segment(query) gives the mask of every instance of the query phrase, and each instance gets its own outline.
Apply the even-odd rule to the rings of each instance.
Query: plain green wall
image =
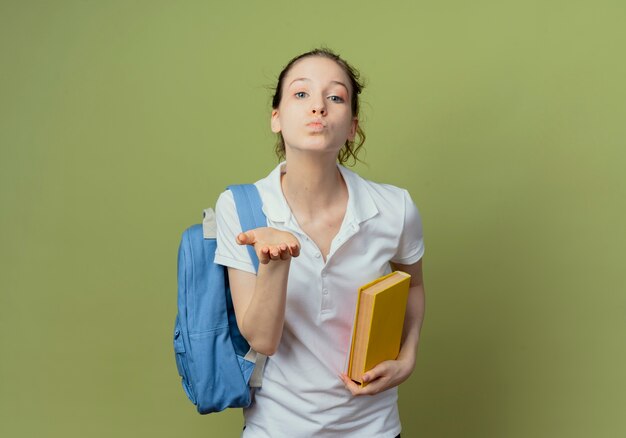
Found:
[[[365,162],[354,169],[367,178],[408,187],[423,216],[426,246],[424,263],[427,309],[416,371],[399,391],[404,437],[626,437],[626,285],[625,272],[626,118],[625,7],[623,1],[481,1],[403,2],[321,1],[240,2],[162,1],[5,1],[0,1],[0,288],[0,437],[237,437],[242,423],[239,410],[200,417],[183,393],[175,366],[171,342],[176,296],[176,256],[180,235],[229,183],[252,182],[266,175],[276,163],[269,123],[270,86],[290,57],[325,43],[360,68],[367,84],[363,96],[363,125],[367,134]]]

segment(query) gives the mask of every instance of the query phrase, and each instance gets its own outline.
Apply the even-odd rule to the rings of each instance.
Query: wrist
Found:
[[[416,355],[414,350],[410,351],[404,350],[400,352],[400,353],[397,359],[400,363],[401,362],[403,367],[409,375],[415,367],[416,363]]]
[[[282,259],[273,260],[271,259],[265,263],[259,263],[259,271],[262,269],[267,272],[271,272],[271,273],[287,269],[288,270],[291,261],[291,257],[284,260]]]

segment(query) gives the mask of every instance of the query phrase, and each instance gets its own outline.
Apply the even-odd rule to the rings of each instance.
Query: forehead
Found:
[[[289,86],[294,79],[305,78],[313,82],[324,84],[335,82],[340,82],[346,85],[349,91],[351,88],[349,76],[340,65],[331,59],[319,56],[312,56],[301,59],[294,63],[285,77],[285,86]]]

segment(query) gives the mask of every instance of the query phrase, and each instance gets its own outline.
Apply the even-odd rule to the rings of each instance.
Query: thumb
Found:
[[[380,377],[385,374],[387,367],[385,363],[384,362],[379,364],[375,367],[364,374],[362,378],[366,382],[370,382]]]
[[[237,243],[241,245],[251,245],[255,243],[256,239],[255,240],[255,235],[253,230],[248,231],[240,233],[236,238]]]

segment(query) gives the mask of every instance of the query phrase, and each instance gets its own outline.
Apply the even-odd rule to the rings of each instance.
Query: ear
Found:
[[[357,132],[358,122],[358,118],[356,117],[354,117],[351,124],[350,132],[348,138],[349,141],[354,141]]]
[[[279,133],[281,130],[279,115],[279,111],[277,109],[273,109],[271,115],[271,128],[272,132],[277,133]]]

